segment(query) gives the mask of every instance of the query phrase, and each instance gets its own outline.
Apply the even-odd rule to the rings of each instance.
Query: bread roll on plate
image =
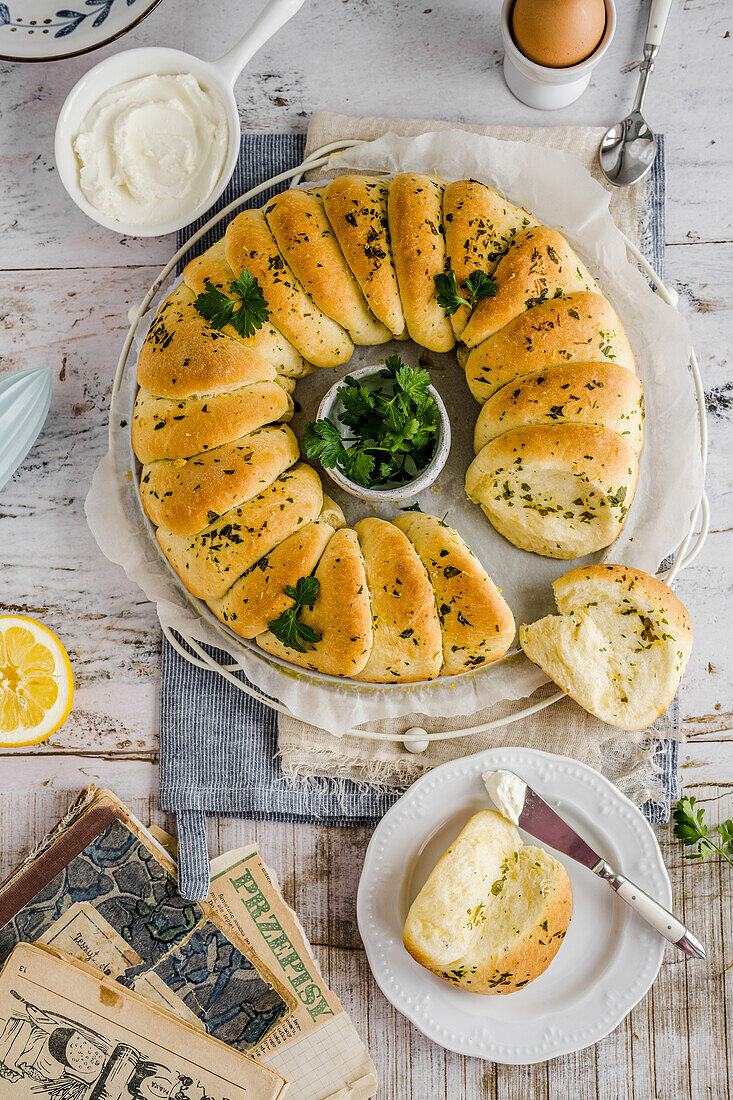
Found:
[[[451,676],[496,660],[505,654],[514,639],[515,625],[511,611],[498,589],[460,535],[437,517],[425,513],[409,512],[396,519],[394,523],[408,538],[417,552],[427,572],[433,591],[441,628],[443,656],[442,675]]]
[[[274,197],[264,208],[266,219],[281,251],[294,273],[317,306],[328,316],[348,331],[354,343],[360,345],[377,345],[389,341],[393,335],[370,311],[358,283],[347,264],[337,239],[326,216],[322,199],[312,191],[289,189]]]
[[[374,639],[369,660],[356,678],[378,683],[409,682],[432,679],[439,674],[442,663],[441,631],[433,590],[424,566],[407,537],[392,523],[376,518],[366,518],[355,525],[364,559],[371,604]]]
[[[178,536],[159,528],[157,534],[158,542],[172,566],[193,595],[203,599],[220,598],[243,573],[296,530],[317,518],[322,508],[323,494],[318,474],[307,465],[299,463],[276,479],[269,487],[246,503],[225,513],[195,536]]]
[[[445,241],[443,233],[442,212],[443,181],[428,176],[405,173],[391,180],[388,201],[388,220],[392,253],[404,315],[410,337],[422,347],[435,352],[447,352],[454,346],[455,340],[452,327],[442,306],[438,304],[435,276],[445,271]]]
[[[198,533],[224,512],[250,499],[266,488],[282,473],[298,460],[299,454],[297,439],[284,423],[259,429],[232,442],[186,459],[160,460],[143,467],[140,480],[140,494],[145,512],[153,523],[174,534],[189,535]]]
[[[631,567],[609,564],[597,564],[577,568],[558,579],[552,586],[560,615],[551,615],[520,628],[520,641],[526,655],[582,707],[606,723],[627,730],[644,730],[667,709],[678,688],[692,649],[692,630],[689,614],[670,588],[653,576]]]
[[[372,618],[363,560],[356,531],[343,527],[332,535],[313,574],[319,582],[319,590],[312,608],[305,607],[300,614],[301,620],[321,635],[321,639],[302,653],[286,646],[268,630],[257,636],[257,643],[267,652],[300,666],[331,675],[354,676],[365,666],[372,648]]]
[[[222,330],[225,334],[251,348],[275,366],[278,373],[290,377],[301,377],[313,371],[312,365],[306,363],[293,346],[269,320],[249,337],[243,337],[229,324]],[[227,295],[232,297],[230,288],[235,276],[225,257],[225,238],[221,238],[200,255],[191,260],[183,271],[183,279],[196,297],[205,291],[207,282]]]
[[[370,177],[349,175],[336,178],[326,187],[323,197],[325,212],[345,258],[374,316],[384,324],[397,339],[407,339],[407,331],[392,257],[388,226],[387,206],[389,187],[387,181]]]
[[[497,390],[520,377],[552,365],[577,362],[608,362],[635,372],[635,360],[620,319],[608,301],[598,294],[581,293],[546,302],[522,313],[471,351],[463,365],[470,390],[481,405]]]
[[[497,531],[519,548],[552,558],[569,559],[592,553],[611,544],[619,534],[632,501],[638,478],[638,460],[632,445],[610,429],[571,425],[538,425],[516,428],[489,442],[476,457],[466,473],[466,491],[470,499],[479,505]]]
[[[264,295],[272,320],[307,361],[318,367],[332,367],[347,363],[353,351],[353,343],[345,330],[319,309],[309,296],[282,256],[262,210],[245,210],[228,225],[225,236],[226,259],[237,276],[246,268],[257,278]]]
[[[551,366],[519,378],[495,392],[482,408],[475,427],[474,446],[476,452],[493,439],[514,428],[534,424],[554,424],[567,423],[609,428],[628,441],[638,456],[642,450],[644,408],[642,387],[637,377],[628,370],[614,364],[588,363]]]
[[[512,243],[517,233],[538,224],[526,210],[510,203],[497,192],[474,180],[460,180],[446,185],[443,197],[443,218],[446,242],[447,267],[455,272],[459,294],[464,295],[467,277],[477,270],[491,274]],[[460,337],[470,315],[469,309],[463,305],[450,318],[456,337]]]
[[[541,848],[524,844],[518,829],[498,812],[486,809],[473,816],[433,870],[409,910],[403,933],[404,945],[415,960],[451,985],[479,994],[508,994],[522,988],[543,973],[560,949],[571,918],[572,894],[568,875],[561,863]]]
[[[549,227],[537,226],[518,233],[510,249],[497,265],[493,278],[498,288],[494,296],[482,298],[478,301],[462,334],[462,340],[468,347],[474,347],[522,313],[542,303],[547,299],[582,291],[601,293],[596,283],[561,233]]]

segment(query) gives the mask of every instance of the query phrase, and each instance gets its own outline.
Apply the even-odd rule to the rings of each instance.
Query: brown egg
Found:
[[[514,40],[520,51],[531,61],[548,67],[559,68],[575,65],[586,59],[596,48],[604,34],[606,17],[604,0],[516,0],[512,13],[511,23]]]

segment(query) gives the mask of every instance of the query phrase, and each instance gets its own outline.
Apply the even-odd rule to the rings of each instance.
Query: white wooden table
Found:
[[[0,372],[49,363],[54,373],[54,398],[45,431],[14,480],[0,495],[0,606],[40,618],[60,634],[69,649],[78,687],[74,711],[59,734],[33,752],[5,755],[0,764],[0,829],[3,875],[57,820],[76,791],[89,780],[112,786],[143,819],[162,820],[155,807],[160,637],[153,608],[119,570],[102,559],[86,527],[82,506],[95,465],[105,449],[105,410],[127,312],[172,252],[172,241],[119,238],[89,223],[65,196],[53,167],[52,142],[56,114],[69,87],[96,61],[119,48],[161,43],[216,57],[260,5],[167,0],[122,43],[96,54],[46,66],[0,63]],[[329,979],[350,1012],[379,1069],[381,1098],[597,1098],[687,1100],[730,1098],[733,1032],[733,879],[729,866],[684,862],[669,827],[659,830],[679,909],[710,950],[707,965],[686,963],[670,949],[653,991],[617,1030],[594,1048],[538,1067],[509,1068],[455,1056],[430,1043],[393,1011],[371,980],[355,924],[355,894],[368,831],[223,821],[210,823],[212,852],[254,839],[279,874],[317,949]],[[711,822],[733,815],[733,648],[728,640],[733,609],[733,390],[728,359],[733,329],[733,197],[730,131],[733,120],[733,16],[728,0],[676,0],[646,105],[650,124],[667,135],[668,193],[668,272],[690,320],[708,394],[711,445],[708,485],[713,511],[712,533],[703,553],[676,586],[694,616],[695,648],[683,688],[683,783],[705,805]],[[610,123],[623,115],[631,101],[646,10],[637,0],[620,0],[617,38],[582,100],[560,112],[542,117],[512,99],[501,77],[497,3],[447,3],[434,0],[310,0],[305,10],[251,64],[236,86],[243,127],[254,130],[302,130],[312,109],[499,123]]]

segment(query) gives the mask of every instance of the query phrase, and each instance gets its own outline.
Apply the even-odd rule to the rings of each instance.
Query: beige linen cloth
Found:
[[[571,756],[596,768],[620,786],[638,804],[657,794],[652,763],[653,742],[647,734],[639,734],[635,742],[625,733],[622,740],[615,731],[566,698],[532,716],[492,730],[483,730],[453,739],[431,742],[426,751],[416,755],[405,750],[401,741],[376,741],[350,736],[338,738],[319,728],[281,715],[279,721],[279,751],[285,776],[302,778],[322,776],[393,787],[404,787],[438,764],[490,748],[517,745]],[[439,121],[356,117],[318,112],[310,118],[305,155],[335,140],[350,138],[374,139],[388,132],[407,137],[438,130],[457,129],[501,139],[533,142],[576,155],[599,183],[602,179],[596,155],[604,128],[472,126]],[[530,699],[500,704],[470,716],[442,719],[416,713],[385,721],[365,723],[365,727],[400,736],[412,725],[436,734],[467,727],[479,727],[558,692],[554,683],[539,688]],[[635,187],[611,190],[610,210],[618,227],[638,245],[645,235],[648,187],[645,181]],[[671,736],[674,707],[653,726],[655,737]],[[318,171],[318,178],[329,178],[339,173]]]

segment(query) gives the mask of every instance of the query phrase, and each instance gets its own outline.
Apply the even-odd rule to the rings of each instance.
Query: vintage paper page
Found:
[[[366,1050],[338,999],[327,986],[304,932],[295,914],[282,898],[275,876],[262,861],[256,847],[252,846],[222,855],[212,862],[212,878],[209,902],[220,916],[231,925],[255,955],[284,980],[297,998],[298,1006],[290,1018],[272,1032],[253,1054],[259,1062],[283,1074],[290,1083],[289,1100],[368,1100],[377,1090],[376,1072]]]
[[[21,944],[12,953],[0,975],[0,1073],[3,1100],[149,1100],[278,1100],[288,1085],[281,1076],[153,1007],[146,1000],[93,970],[43,947]]]

